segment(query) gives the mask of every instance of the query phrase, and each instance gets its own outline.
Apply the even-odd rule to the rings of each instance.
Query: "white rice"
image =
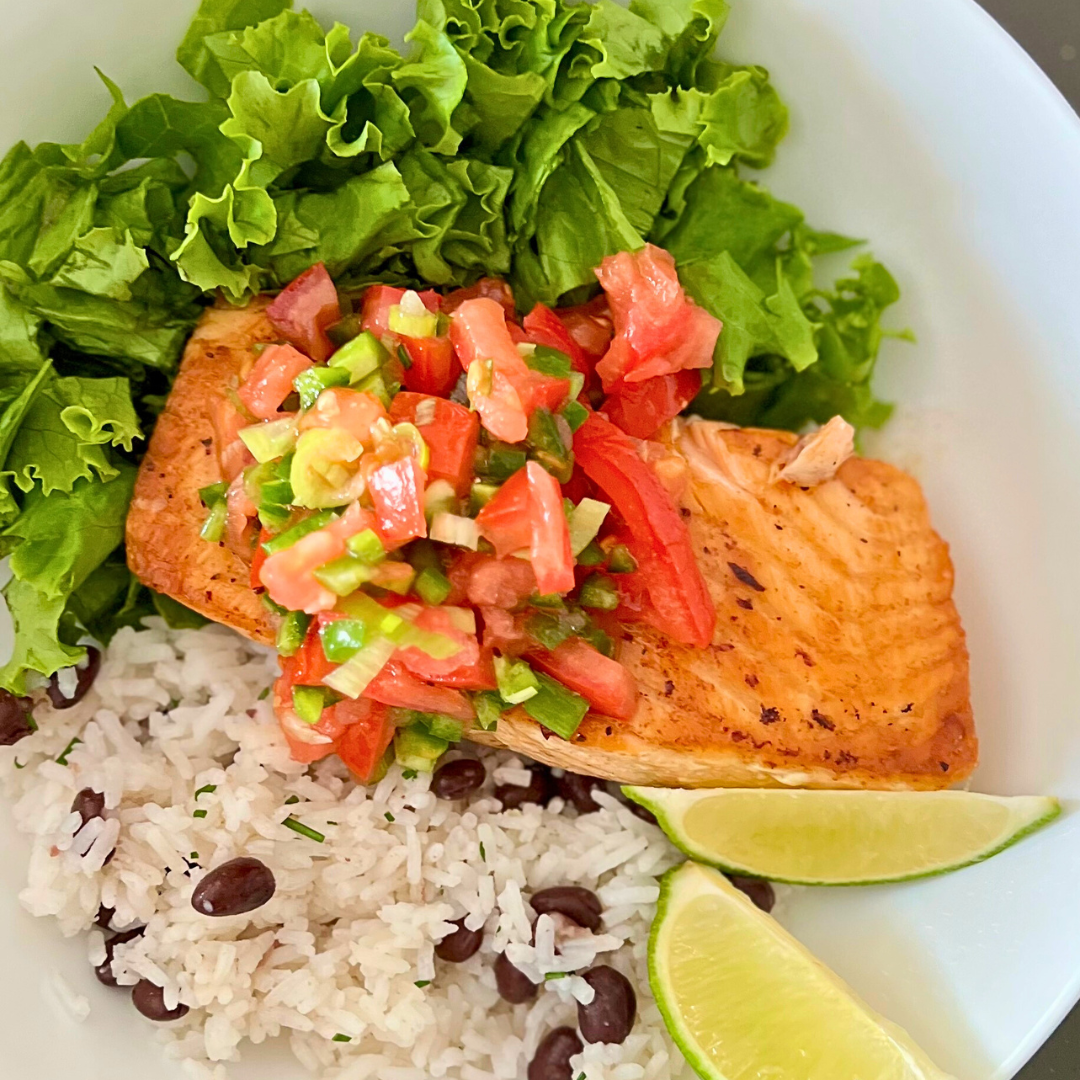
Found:
[[[13,802],[16,825],[34,839],[23,903],[36,916],[55,916],[64,935],[86,933],[91,963],[104,959],[104,938],[92,925],[101,905],[115,909],[113,929],[145,925],[145,933],[115,950],[114,972],[123,987],[146,977],[164,988],[167,1007],[181,1001],[192,1009],[182,1020],[161,1027],[168,1055],[182,1060],[192,1080],[225,1080],[244,1043],[285,1036],[300,1063],[327,1080],[519,1080],[542,1037],[555,1026],[576,1023],[576,1003],[591,1000],[592,990],[575,972],[605,962],[627,973],[638,991],[638,1017],[630,1037],[621,1045],[587,1045],[572,1067],[587,1080],[674,1080],[692,1073],[669,1039],[647,984],[647,940],[658,892],[656,877],[679,859],[658,830],[603,793],[599,812],[577,817],[560,801],[503,813],[490,793],[494,782],[525,781],[524,762],[509,754],[475,750],[489,768],[486,788],[463,804],[435,799],[424,776],[406,780],[397,767],[372,788],[356,787],[337,761],[306,768],[292,762],[264,694],[277,673],[274,656],[219,627],[174,632],[151,620],[146,630],[121,630],[107,651],[93,691],[67,711],[38,707],[39,732],[0,752],[0,777]],[[191,893],[205,871],[241,854],[257,857],[274,871],[278,892],[268,904],[247,915],[210,920],[191,907]],[[605,906],[603,927],[595,935],[555,917],[541,916],[532,941],[531,891],[564,883],[595,889]],[[534,1003],[512,1008],[497,993],[491,963],[501,951],[542,986]],[[434,946],[460,917],[485,930],[483,949],[462,965],[435,958]],[[106,818],[79,828],[71,801],[84,786],[105,794]],[[57,983],[56,996],[82,1020],[92,1004]],[[282,825],[289,815],[326,837],[321,844]],[[80,739],[62,765],[56,760],[74,738]]]

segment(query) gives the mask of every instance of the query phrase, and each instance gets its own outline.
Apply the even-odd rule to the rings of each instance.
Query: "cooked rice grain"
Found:
[[[397,767],[372,788],[356,787],[337,761],[306,768],[291,761],[264,693],[277,673],[274,656],[219,627],[174,632],[152,620],[146,630],[121,630],[107,651],[93,691],[67,711],[37,708],[38,732],[0,753],[0,773],[19,828],[34,839],[23,903],[33,915],[53,915],[67,936],[90,931],[101,905],[115,909],[113,928],[145,924],[145,934],[115,949],[114,969],[121,986],[148,978],[164,988],[167,1007],[179,1000],[192,1008],[184,1019],[161,1030],[169,1056],[181,1059],[193,1080],[226,1080],[224,1062],[237,1060],[244,1043],[285,1036],[300,1063],[329,1080],[519,1080],[544,1033],[576,1018],[576,1002],[592,990],[576,976],[545,980],[534,1003],[511,1008],[497,994],[491,964],[500,950],[535,977],[601,961],[621,968],[638,988],[639,1018],[622,1046],[588,1045],[572,1065],[589,1080],[676,1080],[691,1073],[667,1036],[647,984],[647,942],[660,874],[679,859],[658,830],[630,813],[618,800],[599,793],[600,811],[576,818],[559,801],[503,813],[491,792],[495,781],[521,782],[527,764],[513,755],[477,750],[488,767],[489,781],[467,804],[438,800],[428,791],[428,777],[405,780]],[[243,853],[260,859],[274,871],[278,890],[270,902],[250,914],[210,920],[191,908],[191,893],[205,871]],[[535,889],[573,883],[596,890],[605,904],[604,925],[596,935],[542,917],[534,946],[527,897]],[[487,929],[481,951],[458,966],[434,959],[434,946],[461,917]],[[107,819],[83,826],[69,807],[84,786],[104,793]],[[326,838],[321,844],[284,826],[289,817]],[[103,940],[95,930],[88,943],[91,958],[104,957]],[[63,766],[55,760],[77,738]]]

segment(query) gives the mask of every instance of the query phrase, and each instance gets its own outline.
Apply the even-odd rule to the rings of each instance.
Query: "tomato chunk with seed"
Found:
[[[293,391],[293,380],[302,372],[313,366],[312,361],[291,345],[272,345],[264,349],[247,378],[237,392],[240,399],[253,416],[263,420],[277,419],[280,406]]]
[[[340,305],[336,288],[324,264],[318,263],[291,282],[266,309],[267,317],[282,336],[317,362],[324,362],[335,349],[326,333],[326,328],[341,318]]]
[[[343,388],[329,388],[320,394],[315,405],[304,414],[299,424],[301,432],[313,428],[340,429],[346,431],[368,449],[373,446],[372,428],[377,421],[388,417],[386,410],[378,398],[367,392]]]
[[[312,614],[333,608],[337,599],[336,595],[319,583],[313,574],[316,569],[344,554],[346,550],[345,540],[326,529],[321,529],[302,537],[290,547],[268,556],[260,568],[260,581],[275,602],[291,611],[302,611]]]
[[[625,523],[631,551],[648,586],[653,624],[677,641],[704,647],[710,644],[716,621],[716,612],[696,559],[688,528],[672,498],[650,466],[641,459],[636,443],[609,421],[594,412],[575,433],[574,447],[577,463],[611,503]]]
[[[369,684],[364,693],[367,698],[393,707],[411,709],[423,712],[443,713],[456,719],[467,721],[473,719],[475,713],[469,700],[458,690],[446,687],[429,685],[409,672],[401,662],[391,659]]]
[[[561,489],[558,481],[537,462],[529,461],[526,467],[529,492],[529,515],[531,528],[530,559],[536,577],[538,590],[541,594],[562,593],[572,590],[575,584],[574,565],[567,520],[564,512]]]
[[[674,261],[669,253],[650,244],[637,253],[622,252],[606,258],[596,272],[609,301],[615,332],[610,348],[595,368],[607,391],[622,379],[632,383],[682,370],[710,367],[722,323],[687,297],[678,279]]]
[[[463,406],[439,397],[403,391],[394,396],[389,416],[394,423],[407,422],[416,423],[418,412],[423,422],[418,428],[431,453],[426,471],[429,479],[445,479],[453,485],[457,494],[462,497],[469,493],[473,475],[474,461],[480,426],[479,416]]]
[[[638,702],[638,689],[635,679],[621,663],[604,655],[588,643],[579,638],[571,638],[552,651],[542,650],[528,653],[527,657],[532,664],[586,699],[594,710],[604,715],[628,720],[635,714]]]

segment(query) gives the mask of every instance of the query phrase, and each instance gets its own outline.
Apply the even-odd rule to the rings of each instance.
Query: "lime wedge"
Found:
[[[1056,800],[1045,796],[997,797],[959,791],[913,792],[740,789],[672,789],[624,787],[625,794],[654,813],[670,840],[690,857],[729,872],[798,884],[819,885],[863,884],[903,880],[944,873],[986,859],[1056,817],[1061,810]]]
[[[688,862],[665,875],[649,948],[650,984],[671,1036],[700,1076],[708,1080],[943,1080],[944,1076],[902,1030],[874,1014],[846,985],[714,870]]]

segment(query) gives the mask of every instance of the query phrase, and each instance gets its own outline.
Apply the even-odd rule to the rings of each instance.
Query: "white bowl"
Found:
[[[767,64],[792,110],[792,132],[767,180],[774,190],[805,207],[814,223],[869,237],[905,288],[893,322],[915,329],[919,345],[887,344],[879,387],[901,405],[878,449],[923,478],[939,530],[953,543],[960,606],[969,635],[982,762],[972,786],[995,793],[1046,792],[1063,798],[1067,812],[1055,825],[990,862],[941,879],[903,886],[801,892],[789,900],[782,918],[794,932],[884,1014],[907,1027],[937,1062],[961,1080],[1008,1080],[1080,997],[1080,823],[1070,811],[1080,793],[1080,679],[1077,668],[1080,598],[1080,213],[1080,121],[1020,49],[971,0],[737,0],[722,47],[727,56]],[[78,139],[107,104],[90,66],[97,63],[133,97],[154,89],[192,92],[170,58],[195,3],[130,0],[0,0],[0,142]],[[128,1002],[96,985],[81,942],[62,942],[51,925],[31,919],[16,904],[27,851],[8,824],[0,828],[0,1012],[5,1076],[131,1080],[174,1075]],[[315,5],[315,13],[398,36],[411,20],[411,4],[381,0]],[[49,980],[56,970],[93,1002],[90,1020],[78,1027],[59,1009]],[[289,1056],[263,1047],[231,1076],[299,1077]]]

